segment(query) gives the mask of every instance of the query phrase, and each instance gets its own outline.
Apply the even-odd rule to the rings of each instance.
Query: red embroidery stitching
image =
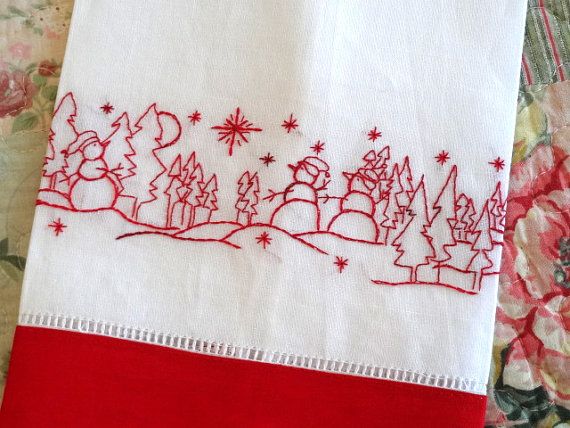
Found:
[[[293,116],[292,112],[288,119],[284,120],[281,126],[285,129],[287,133],[289,133],[293,130],[294,130],[299,126],[297,122],[297,119],[293,117]]]
[[[339,273],[342,273],[344,269],[348,266],[348,262],[349,260],[339,256],[336,256],[334,263],[334,265],[336,265],[338,269]]]
[[[488,163],[493,166],[497,172],[498,172],[503,169],[504,169],[505,165],[505,161],[499,157],[497,157],[497,158],[490,162]]]
[[[378,131],[376,125],[374,128],[369,131],[367,135],[369,140],[373,142],[382,137],[382,132]]]
[[[325,143],[318,140],[314,145],[310,147],[313,152],[314,152],[318,157],[323,150],[324,152],[324,149]]]
[[[218,175],[206,173],[195,152],[187,156],[176,150],[182,131],[178,118],[153,104],[139,117],[131,129],[128,113],[122,113],[110,126],[109,136],[102,138],[92,130],[80,132],[76,128],[77,104],[70,92],[59,103],[55,111],[43,168],[42,183],[37,204],[77,212],[115,211],[126,221],[147,229],[120,236],[116,239],[153,234],[195,242],[217,242],[240,250],[231,239],[238,239],[249,228],[260,228],[254,242],[266,249],[279,236],[287,237],[323,255],[328,255],[328,247],[338,250],[342,244],[350,251],[364,248],[392,259],[394,281],[372,279],[375,284],[392,286],[416,284],[449,287],[471,294],[479,292],[483,276],[498,273],[491,254],[502,242],[506,206],[500,182],[478,212],[471,197],[457,191],[458,168],[453,164],[434,202],[428,201],[425,177],[414,180],[409,157],[404,157],[401,163],[392,163],[390,146],[366,152],[355,169],[338,175],[346,180],[346,189],[339,195],[331,195],[327,190],[332,178],[329,164],[318,156],[308,156],[288,166],[292,180],[282,191],[269,189],[262,199],[259,172],[245,170],[236,182],[235,221],[217,221],[212,218],[218,210]],[[218,131],[218,140],[228,144],[230,156],[235,144],[241,145],[251,132],[261,132],[237,109],[224,124],[211,128]],[[348,258],[337,256],[332,260],[341,274],[348,265]],[[66,226],[59,218],[48,225],[58,237]],[[450,158],[444,149],[435,159],[443,166]],[[319,140],[310,148],[318,155],[324,150],[324,143]],[[267,166],[276,160],[268,153],[259,159]],[[378,139],[381,134],[376,127],[371,131]],[[266,222],[256,220],[266,215]]]
[[[225,121],[223,125],[213,126],[212,130],[218,130],[218,141],[223,142],[229,146],[229,156],[232,156],[233,152],[233,148],[236,143],[239,147],[243,143],[249,143],[248,135],[253,132],[262,132],[261,128],[254,127],[252,123],[245,119],[245,117],[237,106],[235,114],[231,114]]]
[[[435,157],[435,158],[438,164],[440,164],[442,167],[450,158],[449,154],[447,151],[443,150]]]
[[[64,229],[67,227],[66,225],[62,223],[60,218],[57,219],[48,224],[48,227],[53,228],[55,236],[59,236],[60,233],[63,233]]]
[[[272,239],[269,235],[268,232],[264,231],[262,234],[256,237],[256,242],[262,246],[264,250],[268,247],[267,246],[271,244]]]
[[[114,107],[108,102],[107,103],[100,107],[100,108],[104,113],[108,115],[114,111]]]
[[[188,116],[189,119],[193,126],[194,125],[195,127],[196,123],[200,122],[202,118],[201,113],[197,110],[195,110],[195,112]]]
[[[274,162],[276,162],[274,156],[273,157],[270,153],[266,153],[268,154],[264,156],[259,158],[266,167],[269,167],[270,164]]]

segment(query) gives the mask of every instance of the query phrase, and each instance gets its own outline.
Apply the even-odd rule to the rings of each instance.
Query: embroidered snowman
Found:
[[[293,173],[293,183],[286,187],[283,193],[283,201],[276,209],[271,217],[270,223],[287,231],[294,234],[316,231],[320,230],[320,211],[318,203],[318,191],[325,189],[330,180],[329,165],[319,158],[312,156],[308,156],[294,165],[289,165]]]
[[[344,176],[348,179],[348,191],[341,200],[340,205],[340,212],[332,218],[328,226],[328,231],[333,232],[348,238],[362,240],[369,242],[377,242],[379,235],[378,227],[374,218],[376,206],[374,200],[369,194],[375,190],[379,178],[375,172],[371,169],[361,168],[354,174],[344,172]]]
[[[80,152],[81,160],[77,172],[71,177],[69,197],[73,208],[82,211],[88,211],[111,208],[113,207],[117,198],[119,192],[118,188],[119,184],[118,180],[114,174],[109,169],[104,157],[106,147],[110,142],[101,142],[97,135],[94,131],[87,131],[80,134],[77,138],[69,147],[66,153],[66,157]]]

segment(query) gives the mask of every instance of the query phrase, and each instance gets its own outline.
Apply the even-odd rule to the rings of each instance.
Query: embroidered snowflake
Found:
[[[495,168],[497,172],[498,172],[503,169],[504,169],[505,165],[505,161],[499,157],[497,157],[497,158],[490,162],[487,162]]]
[[[382,137],[382,132],[378,131],[376,126],[371,130],[369,131],[367,135],[369,140],[373,142],[375,142],[378,138]]]
[[[293,130],[294,130],[299,126],[297,122],[297,119],[293,117],[292,113],[289,118],[283,121],[282,125],[281,126],[286,129],[287,133],[289,133]]]
[[[271,244],[272,239],[268,233],[269,232],[264,231],[262,234],[256,237],[256,242],[263,247],[264,251],[267,247],[267,246]]]
[[[68,226],[62,223],[60,218],[57,219],[48,224],[48,227],[52,228],[54,231],[55,236],[59,236],[59,234],[63,233],[64,229]]]
[[[324,150],[325,143],[318,140],[311,148],[314,153],[318,155]]]
[[[438,163],[443,166],[450,158],[448,151],[442,150],[435,158],[437,162]]]
[[[114,111],[114,107],[108,102],[107,103],[100,107],[100,108],[105,114],[109,114],[113,112]]]
[[[342,273],[344,269],[348,266],[348,259],[338,256],[336,256],[335,260],[334,265],[336,265],[339,271],[339,273]]]
[[[212,127],[212,129],[218,131],[218,141],[223,142],[229,146],[229,156],[232,156],[234,145],[241,146],[242,143],[249,143],[248,137],[251,132],[261,132],[263,129],[255,127],[255,126],[245,118],[239,107],[237,107],[235,113],[230,114],[222,125]]]
[[[275,157],[269,153],[266,153],[268,154],[264,156],[259,158],[265,166],[269,167],[270,164],[276,162],[275,159]]]
[[[201,114],[197,109],[195,112],[188,116],[189,119],[193,126],[194,125],[195,127],[196,123],[200,122],[202,118]]]

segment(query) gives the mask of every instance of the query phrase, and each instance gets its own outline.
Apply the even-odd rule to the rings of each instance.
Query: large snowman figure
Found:
[[[320,230],[320,211],[318,203],[318,192],[326,187],[330,180],[329,165],[321,159],[313,156],[309,156],[298,162],[294,165],[289,165],[293,172],[293,183],[286,187],[283,193],[283,201],[276,209],[271,217],[270,223],[275,226],[279,227],[293,234],[297,234],[316,231]]]
[[[81,211],[88,211],[101,209],[112,208],[115,203],[119,192],[117,186],[118,181],[114,175],[109,169],[107,164],[104,159],[105,149],[109,142],[101,142],[97,135],[94,131],[86,131],[78,136],[76,140],[69,146],[66,156],[70,156],[79,152],[81,155],[81,160],[77,173],[72,176],[70,180],[70,199],[72,207]]]

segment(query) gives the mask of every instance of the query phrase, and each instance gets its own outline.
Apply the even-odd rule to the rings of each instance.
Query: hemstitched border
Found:
[[[486,384],[473,379],[432,374],[397,368],[380,367],[376,365],[363,363],[328,359],[320,357],[297,355],[278,351],[269,351],[250,346],[241,346],[225,343],[220,343],[214,340],[205,340],[167,333],[120,325],[109,322],[93,320],[83,318],[45,313],[22,313],[19,317],[19,325],[49,328],[87,333],[163,346],[198,353],[295,367],[327,372],[351,375],[437,387],[467,392],[485,394]]]

